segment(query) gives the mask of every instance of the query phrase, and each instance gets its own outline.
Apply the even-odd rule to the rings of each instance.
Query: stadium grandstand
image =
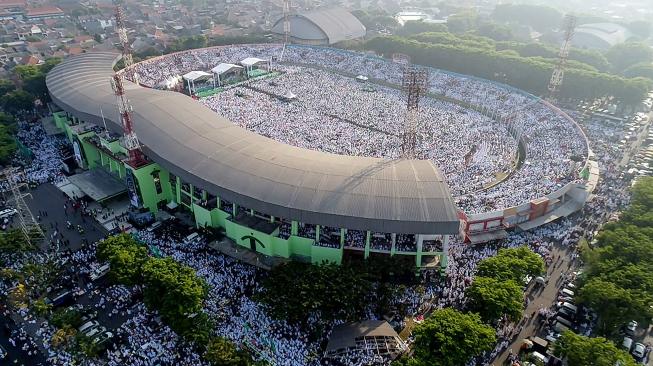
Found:
[[[129,74],[137,74],[141,86],[126,82],[126,93],[134,108],[134,127],[150,163],[135,168],[125,163],[126,152],[119,139],[108,139],[101,129],[81,126],[105,126],[114,133],[122,131],[117,106],[109,81],[119,56],[112,53],[91,53],[68,59],[49,72],[46,82],[53,101],[64,111],[55,113],[55,123],[80,145],[81,165],[87,169],[106,169],[122,179],[133,180],[132,189],[138,205],[155,213],[172,205],[192,213],[197,225],[221,227],[235,243],[268,256],[339,263],[350,256],[393,255],[413,256],[418,268],[446,267],[448,242],[460,234],[469,242],[481,242],[503,237],[507,230],[528,230],[580,209],[597,179],[597,166],[592,164],[586,137],[573,120],[549,103],[507,86],[429,68],[428,94],[420,108],[418,159],[401,159],[401,119],[406,107],[401,89],[401,65],[373,56],[322,47],[294,45],[287,47],[284,63],[270,62],[281,52],[283,45],[236,45],[186,51],[154,58],[134,65]],[[225,79],[225,83],[193,98],[165,88],[166,81],[194,71],[233,70],[247,58],[263,67],[250,77]]]

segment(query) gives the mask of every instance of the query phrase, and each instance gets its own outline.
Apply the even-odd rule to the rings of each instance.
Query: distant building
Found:
[[[615,45],[626,42],[632,35],[630,31],[621,25],[612,23],[595,23],[591,24],[584,24],[577,27],[572,43],[575,47],[605,50]]]
[[[49,19],[62,18],[65,16],[64,12],[60,8],[53,6],[45,6],[47,7],[29,8],[26,11],[25,18],[28,20],[38,20]]]
[[[366,34],[366,28],[357,18],[343,8],[335,7],[337,8],[327,8],[293,14],[289,16],[290,26],[290,34],[293,43],[317,45],[329,45],[343,41],[356,40],[364,38]],[[280,35],[284,35],[283,16],[274,23],[272,30],[273,32]]]

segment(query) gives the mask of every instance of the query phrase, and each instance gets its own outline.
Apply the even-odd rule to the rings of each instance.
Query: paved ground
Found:
[[[560,286],[563,284],[562,277],[564,273],[569,272],[571,267],[570,258],[570,251],[566,248],[555,245],[551,253],[555,258],[555,262],[549,268],[547,272],[548,283],[545,287],[534,290],[532,284],[527,290],[527,294],[530,301],[524,312],[524,320],[526,324],[518,335],[513,339],[513,343],[501,354],[496,358],[492,365],[496,366],[503,365],[507,360],[510,354],[510,348],[514,354],[518,354],[523,340],[533,335],[539,335],[538,323],[533,315],[541,308],[552,306],[556,301]]]
[[[105,236],[106,230],[94,220],[82,216],[67,204],[68,208],[64,212],[64,204],[66,204],[66,198],[60,190],[51,184],[44,184],[30,191],[32,198],[25,197],[25,201],[32,211],[34,217],[40,216],[39,221],[45,232],[46,238],[40,245],[41,250],[45,252],[57,250],[57,246],[54,242],[57,237],[62,243],[58,249],[61,250],[70,249],[77,252],[85,242],[91,243]],[[45,358],[43,354],[29,356],[18,347],[11,346],[7,339],[10,330],[15,328],[14,322],[10,319],[0,316],[0,326],[1,330],[0,343],[9,353],[7,359],[0,361],[0,365],[35,365],[44,364]],[[121,323],[116,317],[112,319],[104,314],[99,314],[98,318],[107,322],[109,326],[115,326]],[[35,322],[21,325],[33,337],[39,325]],[[68,229],[66,224],[68,220],[75,228],[79,224],[83,229],[83,234],[74,229]],[[88,303],[88,293],[78,300],[83,304]],[[58,233],[56,238],[51,237],[57,229]],[[69,244],[64,244],[63,241],[69,241]]]

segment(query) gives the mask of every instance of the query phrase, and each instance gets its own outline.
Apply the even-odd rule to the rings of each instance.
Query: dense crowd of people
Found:
[[[551,193],[579,179],[578,175],[588,154],[586,140],[577,125],[559,110],[525,93],[485,81],[432,69],[425,69],[429,72],[428,91],[441,98],[422,97],[417,125],[417,158],[432,160],[444,175],[459,207],[467,213],[487,212],[516,206]],[[290,145],[338,154],[392,159],[402,156],[402,133],[406,106],[401,90],[402,66],[377,57],[335,49],[291,46],[285,50],[283,63],[272,64],[280,76],[228,86],[221,93],[202,99],[202,103],[241,127]],[[277,45],[239,45],[188,51],[145,61],[134,66],[140,81],[149,87],[158,87],[168,78],[193,70],[209,70],[220,62],[236,63],[249,56],[273,60],[281,53]],[[379,82],[370,85],[356,81],[355,75],[363,75]],[[524,147],[523,155],[519,157],[519,143]]]

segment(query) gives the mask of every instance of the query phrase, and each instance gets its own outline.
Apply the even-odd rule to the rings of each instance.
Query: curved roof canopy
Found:
[[[343,41],[363,38],[366,34],[366,28],[357,18],[345,9],[338,7],[332,8],[324,8],[292,15],[289,18],[291,25],[290,29],[292,38],[317,41],[327,39],[328,44],[332,44]],[[283,18],[276,21],[272,29],[274,33],[283,34]]]
[[[432,161],[398,160],[343,156],[293,147],[256,134],[237,126],[191,98],[180,93],[144,88],[125,81],[125,91],[134,108],[133,117],[134,127],[145,152],[150,158],[187,182],[220,196],[225,199],[274,216],[316,224],[371,231],[421,234],[458,233],[457,212],[447,185]],[[86,122],[102,125],[102,110],[110,130],[121,134],[117,105],[109,81],[113,72],[112,68],[119,57],[116,53],[85,53],[71,58],[56,66],[47,76],[46,83],[53,101],[66,111]]]

